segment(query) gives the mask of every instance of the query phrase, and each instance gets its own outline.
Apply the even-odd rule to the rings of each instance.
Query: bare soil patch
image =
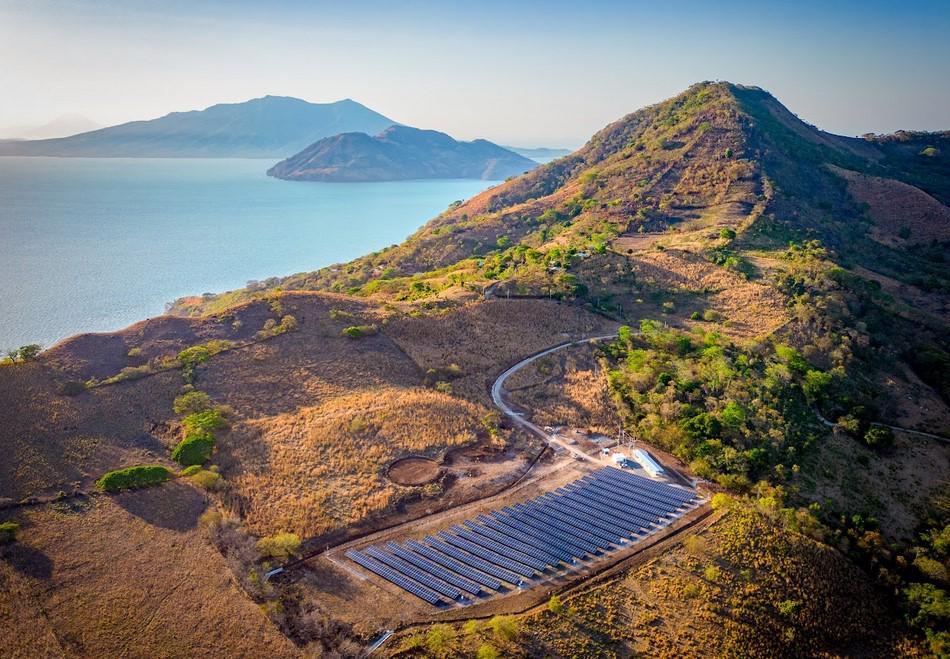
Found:
[[[415,457],[408,457],[393,462],[388,469],[388,477],[397,484],[407,486],[422,485],[432,482],[437,479],[441,472],[440,465],[435,461],[427,458]]]

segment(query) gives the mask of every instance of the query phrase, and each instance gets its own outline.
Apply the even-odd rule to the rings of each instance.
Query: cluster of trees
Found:
[[[16,349],[10,350],[7,353],[7,358],[11,362],[25,362],[35,360],[43,349],[40,344],[28,344]]]

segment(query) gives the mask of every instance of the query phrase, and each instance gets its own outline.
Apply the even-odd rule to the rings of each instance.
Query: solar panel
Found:
[[[591,528],[595,527],[621,538],[628,538],[638,536],[638,531],[627,527],[631,525],[610,517],[591,507],[582,505],[563,496],[556,497],[559,507],[574,514],[583,514]]]
[[[495,551],[488,549],[457,536],[448,533],[444,531],[440,531],[437,535],[448,543],[471,554],[509,570],[526,578],[532,578],[535,574],[535,570],[518,563]]]
[[[591,522],[588,516],[578,517],[576,512],[561,506],[556,498],[548,499],[544,497],[540,497],[536,500],[538,505],[542,507],[546,514],[570,526],[584,531],[589,535],[597,540],[596,544],[603,547],[620,544],[622,535],[604,531]]]
[[[461,526],[456,525],[450,528],[458,536],[516,562],[541,572],[547,569],[548,564],[541,560],[533,557],[506,544],[503,544],[493,539],[474,532]]]
[[[569,517],[575,519],[577,524],[584,524],[592,533],[616,543],[620,541],[627,536],[631,535],[628,531],[611,521],[603,519],[598,512],[589,508],[583,508],[564,498],[548,493],[538,499],[553,506],[562,518]]]
[[[467,520],[464,524],[474,532],[489,538],[497,542],[511,547],[526,554],[542,561],[547,566],[555,567],[560,564],[560,559],[551,555],[546,551],[507,535],[496,530],[484,524],[478,524],[471,520]]]
[[[602,477],[593,481],[596,486],[622,497],[633,498],[639,501],[673,510],[681,508],[688,504],[679,499],[674,498],[652,491],[643,489],[636,485],[613,479]]]
[[[488,561],[482,559],[477,556],[468,554],[431,536],[427,536],[425,540],[433,548],[466,564],[504,581],[519,586],[523,584],[523,578],[515,573],[501,568]]]
[[[568,485],[563,488],[568,493],[564,496],[569,496],[583,505],[588,505],[605,513],[611,515],[629,525],[641,528],[648,528],[655,523],[655,520],[636,513],[627,507],[622,507],[615,503],[604,501],[593,492],[572,485]]]
[[[567,544],[582,553],[577,555],[581,557],[586,554],[593,556],[600,552],[600,548],[578,537],[566,530],[549,518],[530,512],[520,504],[511,507],[504,510],[521,521],[526,524],[546,531]]]
[[[389,542],[385,547],[398,557],[410,563],[428,573],[473,595],[477,595],[483,591],[481,586],[459,576],[403,547],[393,542]]]
[[[468,578],[475,582],[487,588],[495,590],[501,590],[503,584],[493,577],[478,571],[425,545],[412,540],[407,540],[405,546],[409,548],[414,552],[429,559],[458,574]]]
[[[637,475],[614,469],[604,470],[605,476],[626,481],[630,483],[654,490],[680,499],[686,501],[696,498],[695,492],[687,491],[669,484],[656,482]]]
[[[685,503],[694,499],[696,494],[678,489],[668,485],[654,482],[632,474],[628,474],[618,470],[612,469],[593,473],[595,478],[621,483],[638,488],[643,491],[651,492],[658,496]]]
[[[616,524],[626,529],[627,535],[640,535],[652,526],[652,523],[632,518],[626,515],[619,515],[617,512],[590,499],[581,493],[565,493],[564,497],[567,502],[577,506],[589,508],[594,511],[611,520]]]
[[[404,577],[395,571],[355,550],[349,550],[344,555],[363,567],[431,604],[436,605],[441,602],[441,598],[434,592]]]
[[[638,522],[649,525],[654,524],[660,519],[660,515],[649,511],[645,511],[636,507],[633,501],[621,502],[614,498],[607,496],[595,488],[587,487],[577,487],[573,491],[578,493],[587,500],[594,502],[603,507],[613,510],[619,516],[634,522]]]
[[[542,533],[553,541],[563,546],[575,556],[582,559],[590,553],[585,547],[579,546],[574,538],[568,536],[561,531],[511,507],[508,507],[495,513],[497,518],[519,523],[531,531]]]
[[[524,525],[518,521],[508,516],[494,512],[487,516],[479,516],[480,520],[487,525],[507,535],[511,535],[533,545],[546,547],[548,551],[555,554],[565,563],[576,563],[573,551],[557,539],[536,529]]]
[[[657,502],[650,499],[643,498],[640,493],[629,493],[626,495],[619,494],[605,487],[598,483],[595,482],[591,483],[585,483],[586,489],[597,494],[607,500],[613,501],[622,506],[627,506],[639,509],[661,517],[673,515],[674,504]]]
[[[425,572],[398,558],[381,550],[373,545],[364,549],[365,553],[427,587],[454,600],[462,599],[462,593],[456,588],[444,583]]]
[[[525,504],[514,504],[516,509],[535,519],[542,521],[557,529],[564,535],[573,538],[574,542],[583,548],[590,552],[596,552],[605,548],[609,543],[600,544],[595,537],[588,533],[558,520],[547,514],[547,511],[534,502],[529,502]]]

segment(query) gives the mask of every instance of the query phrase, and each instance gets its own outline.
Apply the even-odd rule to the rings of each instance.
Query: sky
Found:
[[[404,124],[444,131],[459,139],[484,138],[512,146],[577,147],[599,128],[631,111],[672,96],[699,80],[725,80],[764,87],[800,117],[828,131],[849,135],[907,129],[950,130],[950,0],[752,2],[559,0],[347,2],[299,1],[182,1],[0,0],[0,136],[42,125],[65,115],[80,115],[102,126],[273,94],[324,102],[350,97]]]

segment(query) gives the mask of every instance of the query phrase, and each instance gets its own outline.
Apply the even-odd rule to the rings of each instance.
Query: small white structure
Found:
[[[664,473],[663,468],[643,449],[638,448],[633,451],[635,458],[641,465],[647,473],[654,477],[658,477]]]
[[[602,455],[606,456],[610,454],[610,448],[606,447],[603,447],[601,450]]]
[[[622,453],[613,453],[611,456],[612,460],[617,466],[622,468],[627,465],[627,457]]]

